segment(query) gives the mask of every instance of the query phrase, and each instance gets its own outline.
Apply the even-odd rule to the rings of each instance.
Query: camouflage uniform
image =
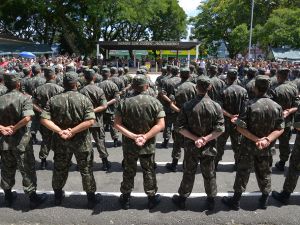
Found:
[[[265,149],[259,150],[254,142],[242,136],[238,160],[237,171],[234,186],[234,192],[241,193],[245,191],[248,182],[252,167],[254,166],[254,168],[258,184],[260,191],[267,196],[271,190],[271,172],[272,158],[271,145]],[[282,109],[278,104],[270,99],[265,94],[264,96],[250,100],[236,122],[237,125],[248,130],[253,134],[260,138],[268,135],[275,130],[280,130],[284,128],[284,121]]]
[[[90,128],[90,132],[91,132],[96,144],[96,147],[99,153],[100,158],[107,158],[108,154],[107,150],[105,146],[105,134],[103,120],[103,112],[99,112],[101,113],[95,113],[96,117],[96,123]],[[94,84],[89,84],[80,90],[80,93],[88,97],[93,105],[94,109],[100,106],[108,104],[107,103],[103,90]]]
[[[37,87],[33,93],[33,100],[42,110],[46,105],[46,104],[50,98],[54,96],[63,92],[64,90],[61,86],[57,85],[55,80],[49,80],[44,84],[38,87]],[[51,149],[52,137],[53,132],[49,130],[45,127],[41,125],[40,130],[43,141],[42,140],[41,148],[39,154],[39,158],[41,159],[45,159],[48,157],[50,149]],[[40,113],[36,112],[36,116],[40,119]]]
[[[185,103],[191,100],[196,97],[197,92],[196,89],[196,85],[189,81],[181,81],[180,83],[175,86],[175,96],[171,97],[175,99],[176,105],[179,109],[181,109]],[[173,137],[174,141],[173,146],[172,155],[171,155],[173,159],[177,159],[177,160],[181,158],[181,148],[183,147],[184,143],[184,138],[177,130],[173,130]],[[176,113],[176,118],[178,117],[178,113]]]
[[[184,168],[183,177],[178,191],[179,195],[185,198],[191,194],[194,184],[195,175],[199,161],[204,181],[205,191],[208,197],[215,197],[217,193],[216,177],[214,159],[217,153],[215,147],[216,141],[212,140],[200,149],[195,146],[195,142],[185,137],[184,142]],[[219,132],[224,132],[224,117],[220,105],[213,101],[206,95],[198,95],[197,97],[184,104],[183,108],[179,114],[176,124],[176,130],[186,129],[198,137],[206,136],[214,131]]]
[[[30,194],[36,191],[37,181],[35,167],[35,160],[33,152],[32,142],[29,128],[28,126],[24,126],[17,131],[13,136],[0,136],[0,141],[3,146],[2,157],[1,182],[1,188],[4,190],[9,190],[15,185],[15,175],[17,168],[20,172],[23,179],[23,185],[25,193]],[[15,125],[22,119],[27,116],[34,116],[32,100],[15,89],[0,97],[0,124],[4,126]]]
[[[211,78],[211,83],[212,87],[210,91],[208,93],[209,97],[214,101],[220,104],[221,100],[221,94],[223,90],[225,87],[225,82],[218,78],[218,77],[215,76]]]
[[[6,86],[0,83],[0,96],[4,95],[7,91],[7,90]]]
[[[53,136],[53,141],[52,148],[54,152],[54,166],[52,184],[53,190],[61,190],[65,185],[67,179],[70,163],[74,153],[82,177],[83,189],[88,193],[92,193],[96,191],[96,185],[93,173],[93,155],[91,139],[89,130],[84,130],[73,137],[69,140],[62,140],[59,135],[55,133]],[[93,107],[89,99],[76,91],[65,90],[67,91],[55,96],[50,99],[40,117],[52,121],[62,129],[72,128],[86,120],[96,119],[93,111]]]
[[[143,147],[140,147],[135,144],[134,140],[130,139],[123,135],[122,140],[123,155],[124,159],[123,164],[123,180],[121,184],[120,190],[122,194],[129,194],[132,192],[134,185],[134,178],[136,174],[137,166],[137,160],[139,159],[143,170],[144,184],[144,191],[149,196],[154,196],[157,191],[157,185],[154,164],[155,150],[156,138],[154,137],[148,140]],[[121,102],[116,111],[116,115],[122,117],[122,123],[127,129],[137,134],[146,134],[155,124],[157,119],[165,117],[165,113],[161,104],[158,100],[144,93],[140,93]]]
[[[165,79],[162,80],[162,94],[163,94],[170,98],[170,100],[175,101],[175,88],[181,81],[180,77],[177,75],[173,75],[170,77],[167,76]],[[177,116],[177,115],[174,111],[170,109],[169,105],[165,105],[165,107],[164,107],[166,115],[165,120],[165,128],[163,132],[163,137],[165,140],[169,140],[173,132],[172,129],[174,123],[175,123]]]
[[[113,81],[109,80],[105,80],[97,85],[104,91],[107,102],[113,99],[118,99],[119,97],[118,92],[119,94],[119,90],[118,87]],[[115,104],[109,105],[103,117],[104,125],[109,125],[110,133],[113,140],[118,139],[118,133],[116,129],[114,128],[113,123],[114,125],[114,120]]]
[[[275,89],[271,91],[271,95],[272,99],[273,100],[281,106],[283,110],[289,109],[291,108],[298,107],[299,104],[298,91],[295,85],[288,81],[278,85]],[[278,138],[279,142],[280,161],[284,162],[288,161],[290,153],[289,141],[292,133],[292,129],[291,128],[293,121],[294,115],[292,114],[285,118],[285,126],[284,133]]]
[[[230,85],[222,92],[221,96],[222,102],[221,100],[221,105],[224,110],[233,115],[238,115],[245,106],[245,104],[248,99],[247,91],[242,87],[235,84]],[[239,132],[237,132],[234,125],[232,124],[231,119],[225,116],[225,131],[217,140],[217,154],[215,162],[217,166],[219,161],[221,161],[224,153],[224,149],[228,138],[230,136],[232,149],[234,153],[235,163],[237,160],[238,152],[240,140],[241,136]]]

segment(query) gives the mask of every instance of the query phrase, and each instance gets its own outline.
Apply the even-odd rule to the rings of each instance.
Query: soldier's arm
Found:
[[[47,128],[52,131],[58,134],[63,130],[52,121],[48,119],[42,118],[41,117],[40,123]]]
[[[261,138],[259,138],[255,135],[251,133],[248,129],[240,127],[241,126],[237,126],[237,131],[250,140],[254,142],[256,142]]]
[[[159,132],[165,128],[165,122],[164,118],[158,118],[155,125],[144,135],[144,137],[146,141],[152,138],[158,134]]]
[[[31,120],[31,116],[26,116],[24,117],[16,124],[12,127],[13,133],[17,133],[15,132],[17,131],[21,128],[27,125]]]
[[[95,123],[95,119],[88,119],[90,120],[86,120],[82,122],[76,126],[70,129],[69,130],[73,137],[76,134],[88,129],[89,128]]]
[[[139,136],[138,135],[130,131],[123,125],[121,116],[117,114],[116,114],[114,122],[114,127],[121,133],[125,136],[133,140],[137,140],[135,139]]]

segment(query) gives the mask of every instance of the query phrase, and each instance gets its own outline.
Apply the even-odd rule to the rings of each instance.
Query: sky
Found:
[[[179,5],[184,9],[186,13],[189,17],[197,15],[197,8],[200,4],[201,0],[179,0]]]

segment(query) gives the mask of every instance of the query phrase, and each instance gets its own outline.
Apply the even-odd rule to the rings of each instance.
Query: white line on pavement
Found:
[[[234,165],[234,162],[219,162],[219,165]],[[161,166],[162,165],[166,165],[167,163],[171,163],[169,162],[156,162],[157,165]],[[178,165],[182,165],[183,163],[182,162],[178,162]],[[140,165],[140,162],[137,162],[138,165]]]
[[[72,196],[77,195],[82,196],[86,195],[86,192],[66,191],[65,190],[65,195],[68,196]],[[106,196],[119,197],[121,193],[119,192],[97,192],[104,196]],[[244,191],[243,196],[250,197],[254,197],[261,196],[261,192],[245,192]],[[222,197],[227,196],[225,197],[232,196],[233,196],[233,192],[221,192],[217,194],[217,196]],[[193,193],[189,196],[193,198],[198,197],[206,197],[206,194],[204,193]],[[133,192],[132,194],[131,192],[131,196],[136,197],[146,197],[146,194],[144,193],[137,193]],[[164,197],[172,197],[172,196],[177,193],[157,193]],[[51,195],[52,195],[55,193],[52,191],[37,191],[37,193],[45,193]],[[300,196],[300,192],[295,192],[291,194],[293,195],[291,196]],[[25,193],[21,190],[13,190],[15,191],[19,194],[23,194]],[[4,191],[2,190],[0,190],[0,194],[1,192],[3,195]]]

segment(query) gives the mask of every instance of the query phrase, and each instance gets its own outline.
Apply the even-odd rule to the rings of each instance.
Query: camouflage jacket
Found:
[[[208,96],[199,95],[190,101],[184,104],[182,109],[179,114],[175,125],[175,129],[179,131],[182,129],[186,129],[187,130],[198,137],[206,136],[214,131],[220,132],[224,132],[225,129],[224,124],[224,119],[223,115],[222,110],[219,104],[215,102]],[[185,138],[185,145],[186,149],[198,151],[199,155],[204,155],[215,156],[217,152],[216,151],[215,146],[216,140],[211,141],[201,148],[200,149],[196,148],[194,141],[187,138]]]
[[[173,101],[175,101],[175,91],[176,93],[175,87],[181,82],[181,78],[178,76],[171,76],[171,77],[163,79],[162,88],[162,94],[166,95],[168,97]],[[174,111],[170,109],[169,105],[168,104],[164,104],[164,108],[166,113],[174,113]]]
[[[76,91],[67,90],[51,98],[47,103],[45,108],[41,115],[41,118],[47,119],[52,121],[58,126],[62,129],[72,128],[76,126],[86,120],[95,119],[95,115],[93,111],[93,106],[89,99],[85,96]],[[77,134],[69,140],[64,140],[60,138],[58,134],[55,133],[53,137],[54,149],[56,151],[64,151],[63,146],[76,146],[74,149],[81,152],[92,151],[91,140],[89,130],[85,130]]]
[[[25,79],[24,86],[25,89],[24,89],[26,93],[32,96],[35,89],[40,86],[46,83],[46,81],[43,77],[39,76],[35,76],[30,78],[26,80]]]
[[[124,80],[121,78],[117,76],[113,76],[112,78],[111,76],[111,81],[112,81],[118,86],[118,90],[121,91],[125,88]]]
[[[210,91],[208,93],[209,97],[214,101],[218,103],[222,102],[221,101],[221,94],[226,85],[224,84],[226,83],[217,77],[215,76],[210,78],[211,79],[211,83],[212,87]]]
[[[55,83],[57,82],[55,81],[49,81],[44,84],[36,88],[34,92],[33,93],[33,100],[39,107],[43,109],[50,98],[54,96],[63,92],[64,90],[65,89]]]
[[[245,89],[239,85],[233,84],[226,87],[221,94],[221,105],[224,110],[233,115],[241,114],[239,113],[244,109],[245,105],[248,100],[248,95],[246,89]],[[224,118],[228,119],[227,117]]]
[[[270,91],[271,98],[282,107],[283,110],[299,106],[300,102],[299,103],[298,91],[295,85],[293,85],[288,81],[278,85],[275,89]],[[285,118],[285,126],[288,127],[292,126],[294,115],[292,114]]]
[[[249,81],[245,86],[246,91],[247,89],[249,99],[254,99],[256,95],[255,94],[254,87],[255,89],[255,78],[254,78],[250,80]]]
[[[17,124],[21,120],[25,117],[34,115],[33,109],[33,105],[31,99],[17,90],[13,90],[4,95],[0,96],[0,124],[3,126],[8,126]],[[3,147],[3,150],[17,149],[15,150],[19,151],[24,152],[31,140],[30,130],[28,126],[24,126],[17,131],[13,136],[0,136],[0,143]]]
[[[96,85],[99,87],[103,90],[107,101],[109,101],[113,99],[118,99],[119,97],[119,91],[118,87],[113,81],[109,80],[104,80],[104,81]],[[115,104],[108,106],[106,113],[110,114],[114,114],[115,108]]]
[[[104,91],[96,85],[94,84],[88,84],[80,90],[80,93],[88,97],[92,104],[94,109],[100,106],[108,104],[107,103],[105,96]],[[103,112],[99,112],[101,113],[95,113],[96,117],[96,122],[93,127],[97,127],[102,126],[103,122]]]
[[[122,118],[122,122],[125,127],[132,132],[136,134],[144,134],[148,132],[156,123],[157,119],[165,117],[165,113],[161,104],[157,99],[144,93],[135,93],[135,95],[122,101],[117,108],[116,114]],[[143,154],[151,154],[155,152],[156,137],[154,137],[146,142],[146,144],[142,147],[137,146],[134,141],[135,140],[130,139],[123,135],[123,142],[122,146],[124,151],[135,151],[142,155]]]
[[[175,86],[175,94],[174,98],[175,98],[176,105],[178,108],[182,108],[184,103],[185,103],[191,100],[196,97],[197,93],[196,86],[195,84],[189,81],[181,81],[180,83]]]
[[[275,102],[265,95],[265,96],[259,98],[255,98],[251,100],[249,100],[243,111],[239,116],[236,122],[236,125],[248,130],[259,138],[265,137],[275,130],[280,130],[284,128],[284,124],[283,111],[281,106]],[[243,142],[250,146],[248,148],[256,149],[257,153],[262,152],[258,154],[264,154],[265,152],[256,148],[255,143],[248,139],[243,136]]]
[[[7,89],[5,85],[1,84],[0,85],[0,96],[5,94],[7,91]]]

